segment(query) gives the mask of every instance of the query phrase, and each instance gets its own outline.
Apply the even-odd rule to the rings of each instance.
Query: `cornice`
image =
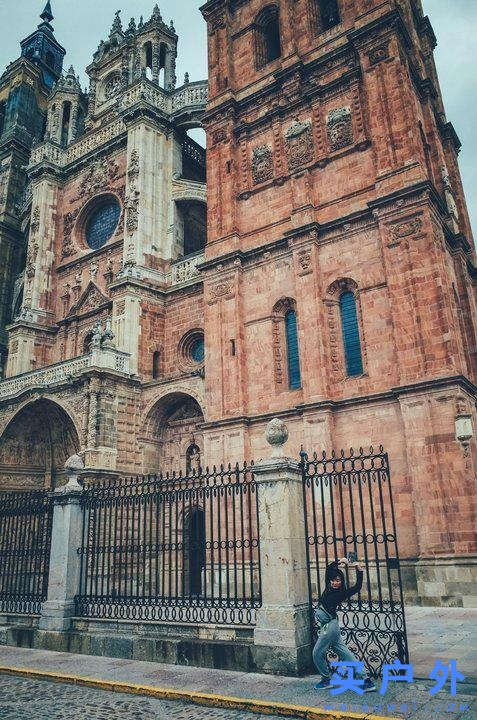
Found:
[[[364,396],[357,396],[334,400],[325,400],[308,403],[303,403],[287,409],[252,415],[241,415],[207,422],[202,425],[203,429],[208,430],[240,424],[247,426],[266,422],[275,417],[284,419],[304,415],[309,412],[324,411],[329,411],[333,412],[364,405],[378,404],[384,402],[393,402],[398,401],[403,397],[442,390],[454,386],[464,391],[477,400],[477,387],[465,376],[460,375],[434,379],[390,388],[389,390]]]

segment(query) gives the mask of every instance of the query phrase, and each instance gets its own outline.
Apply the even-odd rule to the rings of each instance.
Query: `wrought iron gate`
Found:
[[[396,529],[388,457],[381,446],[377,453],[373,450],[335,454],[308,457],[307,452],[301,452],[311,619],[325,586],[324,575],[328,564],[352,551],[356,552],[364,567],[363,587],[360,593],[342,604],[339,616],[342,635],[346,643],[359,660],[363,660],[370,675],[376,677],[380,674],[384,663],[392,663],[396,658],[404,663],[409,662],[400,565],[397,546]],[[345,570],[347,584],[354,584],[354,569]]]

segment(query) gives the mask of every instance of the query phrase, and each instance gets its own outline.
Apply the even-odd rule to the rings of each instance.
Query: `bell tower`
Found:
[[[458,442],[461,415],[475,415],[477,368],[477,271],[474,245],[457,160],[460,142],[444,111],[433,55],[436,38],[419,0],[295,0],[210,0],[201,8],[208,28],[209,96],[205,120],[207,136],[208,239],[203,270],[207,348],[205,373],[210,422],[221,422],[252,457],[260,454],[257,425],[272,413],[286,412],[296,425],[296,441],[314,449],[387,444],[394,467],[402,463],[398,485],[404,514],[413,506],[427,509],[406,540],[409,557],[475,552],[477,545],[470,508],[475,487],[477,449],[474,437],[471,450]],[[447,576],[444,560],[434,576],[445,584]],[[369,416],[359,405],[376,398]],[[435,590],[422,584],[421,596],[432,595]]]
[[[7,338],[5,328],[14,315],[16,301],[21,300],[17,292],[21,284],[19,277],[24,266],[28,231],[28,216],[29,202],[25,192],[27,180],[25,169],[29,161],[32,144],[43,139],[45,130],[48,99],[49,93],[61,74],[65,50],[55,39],[52,25],[53,15],[48,1],[40,17],[41,21],[36,30],[21,42],[21,56],[10,64],[0,78],[0,378],[6,366]]]

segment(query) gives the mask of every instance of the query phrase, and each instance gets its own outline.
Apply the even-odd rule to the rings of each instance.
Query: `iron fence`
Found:
[[[47,596],[53,510],[51,495],[46,491],[4,493],[0,495],[0,612],[27,614],[39,614],[41,605]]]
[[[409,662],[400,565],[397,544],[396,528],[388,456],[381,445],[377,453],[372,447],[367,453],[363,451],[326,455],[313,455],[310,459],[305,452],[301,453],[303,481],[310,606],[314,610],[325,587],[324,580],[326,565],[351,551],[356,552],[364,566],[363,586],[360,594],[345,602],[339,612],[342,634],[348,646],[365,665],[370,675],[379,676],[383,663],[391,663],[396,659]],[[347,584],[355,584],[351,569],[345,571]]]
[[[80,592],[76,599],[77,616],[123,619],[236,624],[246,625],[255,623],[255,609],[261,605],[261,591],[257,491],[252,466],[229,466],[186,476],[141,476],[91,485],[83,491],[83,529],[80,572]]]

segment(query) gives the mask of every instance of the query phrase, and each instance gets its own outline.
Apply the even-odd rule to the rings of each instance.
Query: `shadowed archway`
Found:
[[[181,392],[174,392],[160,399],[153,407],[148,414],[145,425],[145,434],[143,438],[143,463],[144,471],[149,473],[163,473],[176,471],[189,472],[196,470],[203,464],[203,434],[201,426],[204,421],[204,416],[201,408],[196,400],[191,396]]]
[[[79,452],[80,445],[77,432],[71,419],[61,407],[50,400],[40,399],[27,405],[16,414],[0,437],[0,490],[27,490],[45,488],[54,488],[65,483],[64,464],[68,457]]]

